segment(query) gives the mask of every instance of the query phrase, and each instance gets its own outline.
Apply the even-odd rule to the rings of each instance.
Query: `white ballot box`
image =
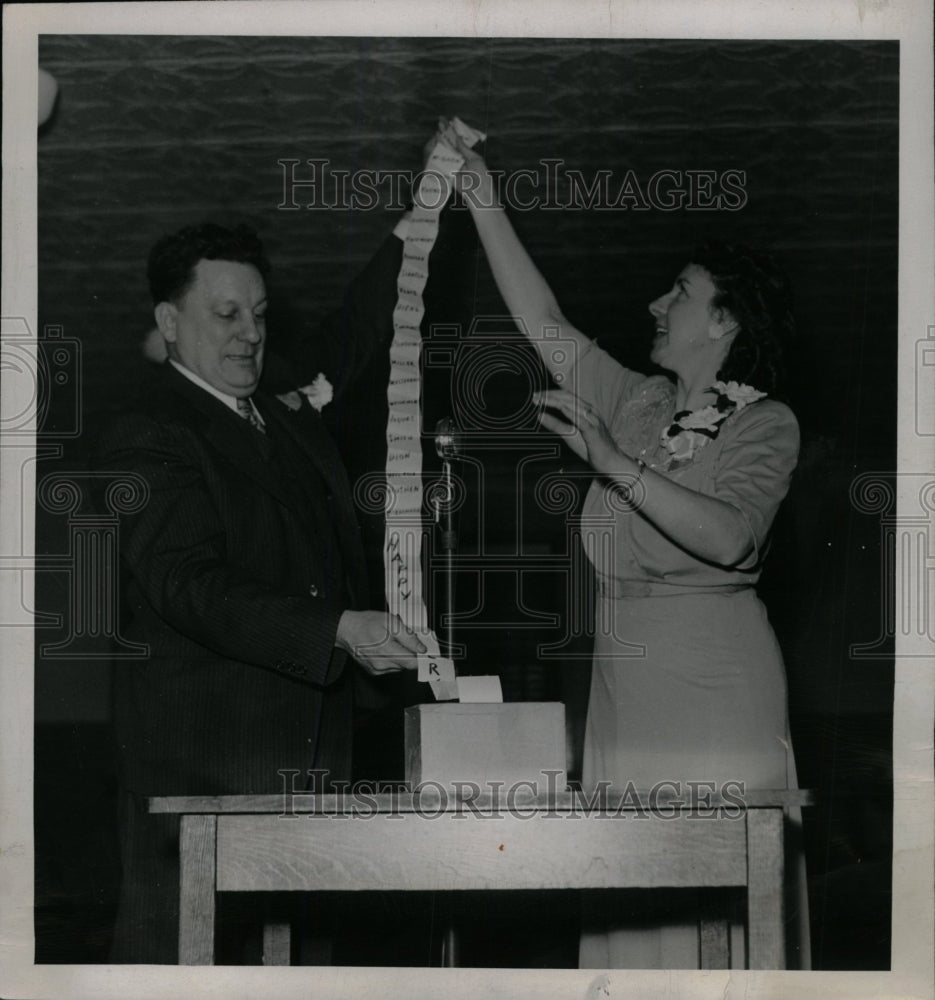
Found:
[[[406,781],[413,787],[425,782],[435,782],[447,788],[456,787],[456,783],[472,783],[480,786],[481,791],[507,793],[522,782],[522,792],[545,794],[566,789],[566,768],[564,704],[555,702],[478,703],[452,703],[415,705],[405,710],[405,747]]]

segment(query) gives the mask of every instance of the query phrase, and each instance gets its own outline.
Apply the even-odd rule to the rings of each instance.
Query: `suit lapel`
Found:
[[[333,524],[342,552],[346,585],[354,607],[359,605],[359,601],[365,595],[367,574],[357,521],[354,515],[354,501],[343,463],[333,440],[318,414],[303,395],[302,406],[297,410],[291,409],[279,400],[258,393],[253,397],[265,421],[273,421],[287,433],[303,455],[307,457],[318,470],[337,502],[331,505]]]
[[[253,397],[265,421],[272,420],[289,435],[292,440],[319,471],[332,492],[348,495],[349,491],[342,463],[335,444],[319,416],[310,405],[305,397],[301,396],[301,407],[297,410],[292,410],[280,401],[259,392]]]
[[[303,396],[301,409],[293,411],[278,400],[257,392],[253,398],[264,421],[273,421],[294,441],[299,450],[321,474],[326,485],[339,500],[332,508],[343,555],[346,584],[355,607],[365,590],[366,571],[349,484],[337,448],[319,416]],[[188,411],[192,422],[201,427],[209,444],[232,463],[236,468],[291,509],[307,517],[309,512],[285,487],[269,460],[269,442],[222,402],[187,379],[166,362],[164,372],[167,388]]]
[[[293,508],[295,504],[268,460],[268,445],[260,434],[222,402],[180,374],[167,361],[165,371],[170,388],[191,408],[195,410],[209,444],[226,457],[244,474],[285,504]]]

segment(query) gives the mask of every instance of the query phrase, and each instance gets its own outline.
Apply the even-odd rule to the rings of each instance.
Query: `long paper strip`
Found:
[[[422,295],[428,276],[428,259],[437,237],[439,215],[451,192],[453,175],[464,162],[462,157],[440,141],[431,153],[422,175],[404,244],[403,259],[397,283],[398,299],[393,316],[394,336],[390,351],[390,372],[388,388],[389,414],[387,428],[387,500],[384,554],[386,593],[389,611],[422,636],[428,652],[419,661],[419,679],[428,681],[437,700],[457,699],[458,692],[453,661],[441,656],[437,637],[430,629],[424,600],[421,561],[423,531],[422,508],[422,461],[420,427],[420,357],[421,349],[420,326],[424,313]],[[450,126],[470,146],[485,137],[455,118]]]

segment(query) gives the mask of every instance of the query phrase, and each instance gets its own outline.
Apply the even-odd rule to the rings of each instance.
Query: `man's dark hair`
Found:
[[[231,229],[209,222],[188,226],[175,233],[161,237],[154,245],[149,254],[147,270],[148,282],[154,306],[164,301],[175,301],[184,294],[193,282],[195,267],[200,259],[229,261],[253,265],[264,278],[269,274],[270,266],[259,237],[250,227],[243,224]]]

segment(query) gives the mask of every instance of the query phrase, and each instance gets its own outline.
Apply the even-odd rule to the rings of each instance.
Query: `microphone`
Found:
[[[461,457],[462,445],[461,434],[451,417],[444,417],[437,422],[435,430],[435,446],[438,457],[447,462]]]
[[[444,493],[436,491],[432,501],[435,511],[435,519],[442,527],[444,549],[451,552],[456,546],[456,525],[452,507],[454,496],[454,488],[452,468],[452,462],[462,457],[462,437],[452,418],[446,417],[437,421],[434,438],[436,453],[442,460],[442,477],[440,485],[444,487]]]

